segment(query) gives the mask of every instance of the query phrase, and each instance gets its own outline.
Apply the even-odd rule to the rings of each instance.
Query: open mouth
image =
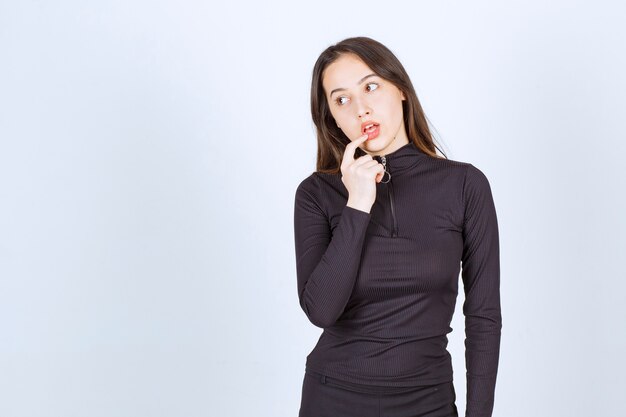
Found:
[[[378,128],[379,124],[374,122],[364,125],[362,131],[363,134],[368,133],[372,133]]]
[[[369,126],[365,126],[364,131],[363,129],[364,134],[367,134],[368,136],[367,140],[371,140],[374,139],[379,136],[380,132],[380,128],[379,125],[374,123]]]

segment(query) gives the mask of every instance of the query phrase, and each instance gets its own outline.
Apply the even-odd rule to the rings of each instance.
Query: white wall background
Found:
[[[494,416],[625,416],[626,282],[624,270],[626,222],[626,88],[625,7],[621,1],[449,1],[387,2],[350,1],[213,3],[198,1],[0,1],[0,415],[4,417],[249,416],[294,417],[298,413],[305,359],[322,331],[309,323],[297,302],[292,220],[295,187],[314,170],[316,147],[309,105],[310,76],[315,59],[327,46],[349,36],[370,36],[386,44],[403,62],[448,158],[474,163],[489,177],[498,211],[501,241],[503,332]],[[461,290],[450,340],[459,410],[466,409]]]

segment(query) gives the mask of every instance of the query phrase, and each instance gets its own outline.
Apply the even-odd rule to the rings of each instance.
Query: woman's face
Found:
[[[348,138],[352,141],[366,133],[367,122],[374,122],[378,124],[378,136],[375,130],[370,132],[369,138],[360,146],[371,155],[385,155],[408,143],[408,139],[403,120],[403,114],[402,101],[406,99],[405,95],[393,84],[378,76],[357,56],[353,54],[344,54],[327,67],[323,75],[322,83],[331,113],[336,123]]]

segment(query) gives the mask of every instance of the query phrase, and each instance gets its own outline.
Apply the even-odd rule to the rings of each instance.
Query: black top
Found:
[[[294,223],[298,292],[301,307],[313,324],[324,329],[315,347],[307,357],[306,368],[349,382],[380,386],[416,386],[453,381],[453,373],[447,338],[458,292],[458,280],[460,271],[466,296],[463,308],[466,329],[465,350],[467,386],[467,417],[492,416],[501,332],[499,238],[495,207],[488,179],[479,169],[469,163],[431,157],[410,142],[392,153],[373,157],[385,165],[390,175],[377,184],[376,200],[369,213],[347,206],[348,193],[339,174],[334,175],[315,172],[301,182],[295,193]]]

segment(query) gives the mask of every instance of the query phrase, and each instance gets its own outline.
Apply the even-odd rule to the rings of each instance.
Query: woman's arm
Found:
[[[364,240],[370,219],[370,213],[347,206],[343,208],[340,221],[332,234],[328,218],[322,207],[319,181],[314,173],[299,185],[295,195],[294,218],[295,249],[296,257],[299,303],[310,321],[318,327],[324,328],[332,326],[343,312],[352,292],[357,277]]]
[[[467,386],[467,400],[466,417],[491,417],[494,404],[495,390],[502,325],[500,299],[499,234],[495,207],[488,179],[479,169],[469,163],[463,189],[464,212],[462,269],[465,297],[463,308],[466,330],[465,347]]]

